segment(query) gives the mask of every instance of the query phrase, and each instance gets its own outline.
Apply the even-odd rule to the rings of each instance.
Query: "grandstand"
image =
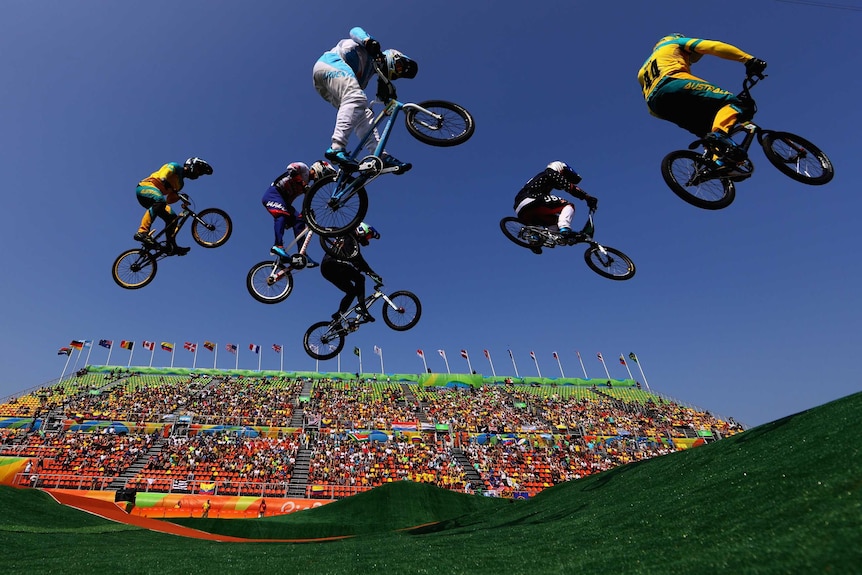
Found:
[[[549,487],[623,465],[700,445],[741,431],[741,426],[644,390],[633,380],[601,380],[485,377],[473,374],[369,374],[88,367],[68,378],[29,390],[0,404],[0,482],[43,488],[112,493],[134,489],[139,507],[193,514],[205,498],[250,498],[291,501],[292,505],[270,505],[271,509],[300,509],[299,501],[331,502],[396,480],[426,483],[450,490],[512,498],[529,498]],[[227,517],[250,502],[214,506],[217,515]]]

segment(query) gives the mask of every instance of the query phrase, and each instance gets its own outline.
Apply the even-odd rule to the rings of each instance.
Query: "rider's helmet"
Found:
[[[398,50],[388,49],[382,52],[383,58],[383,72],[390,81],[400,78],[406,78],[411,79],[415,77],[418,71],[418,64],[413,60]]]
[[[380,235],[375,229],[364,222],[362,222],[355,228],[355,234],[360,244],[364,246],[368,246],[370,239],[379,239]]]
[[[211,175],[213,171],[212,167],[205,161],[197,157],[193,157],[186,160],[184,164],[184,171],[183,176],[193,180],[202,175]]]
[[[553,161],[547,165],[547,168],[552,170],[560,174],[570,183],[576,185],[583,179],[580,176],[574,169],[564,162],[560,161]]]
[[[310,169],[304,162],[293,162],[287,166],[286,171],[289,176],[292,180],[297,181],[297,177],[301,181],[303,185],[308,185],[310,178]]]
[[[310,179],[317,181],[328,176],[336,173],[336,171],[327,161],[321,160],[313,163],[310,168]]]

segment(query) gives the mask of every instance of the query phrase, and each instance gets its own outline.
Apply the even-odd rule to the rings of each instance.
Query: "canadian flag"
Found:
[[[150,351],[153,351],[155,346],[155,342],[151,341],[144,341],[142,345],[144,348]]]

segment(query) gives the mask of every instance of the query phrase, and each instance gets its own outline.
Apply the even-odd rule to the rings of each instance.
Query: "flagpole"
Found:
[[[260,349],[257,350],[258,358],[258,370],[256,371],[260,372],[261,370],[261,366],[262,354]]]
[[[341,370],[341,356],[340,351],[337,355],[337,370],[340,374]]]
[[[385,372],[384,367],[384,361],[382,352],[382,348],[378,347],[380,360],[381,370],[381,374],[382,376]]]
[[[58,383],[62,381],[62,379],[64,376],[70,360],[71,358],[71,351],[68,355],[67,353],[67,359],[64,365],[64,367],[61,373],[60,380],[59,378]]]
[[[152,367],[153,360],[154,356],[155,346],[155,341],[151,342],[152,346],[151,350],[150,348],[151,354],[151,358],[149,363],[149,367]]]
[[[82,355],[83,346],[77,351],[79,352],[76,357],[76,361],[73,367],[73,371],[77,370],[77,366],[80,359],[81,353]]]
[[[472,374],[473,372],[472,366],[470,361],[469,354],[465,351],[467,350],[462,350],[462,356],[466,359],[468,366],[469,373]]]
[[[176,346],[176,342],[172,342],[171,357],[171,362],[170,366],[172,370],[174,366],[174,358]]]
[[[565,378],[559,357],[559,355],[555,351],[552,356],[557,360],[558,366],[560,370],[562,379],[563,378]]]
[[[193,370],[197,369],[196,368],[196,361],[198,344],[196,342],[195,345],[193,359]]]
[[[428,373],[427,363],[425,358],[424,351],[420,350],[416,351],[421,358],[423,362],[424,369],[423,373]]]
[[[531,356],[534,361],[535,365],[536,365],[538,376],[540,379],[542,377],[541,373],[535,353],[531,350]]]
[[[359,366],[359,372],[360,374],[364,373],[362,367],[362,355],[361,351],[362,350],[357,347],[358,352]]]
[[[520,377],[518,371],[514,357],[512,352],[511,349],[508,349],[508,352],[512,361],[514,370],[516,375],[516,377]]]
[[[452,374],[451,373],[447,358],[444,350],[440,349],[439,348],[438,353],[444,360],[448,374]]]
[[[134,342],[132,342],[132,348],[129,350],[130,352],[129,362],[128,363],[127,368],[130,367],[132,360],[134,348]]]
[[[240,346],[238,345],[236,346],[235,361],[235,371],[238,371],[238,358]]]
[[[582,368],[584,375],[584,379],[589,379],[583,362],[579,352],[577,350],[576,352],[577,356],[580,364]]]
[[[284,345],[280,346],[280,354],[279,352],[280,358],[280,372],[284,372],[283,365]],[[340,361],[340,352],[339,354],[339,363]]]
[[[648,391],[650,391],[650,388],[647,380],[644,373],[638,357],[632,352],[631,354],[630,352],[630,357],[638,366],[638,367]]]
[[[597,355],[597,357],[602,364],[606,373],[607,379],[609,380],[611,379],[606,365],[602,354],[599,352]]]
[[[213,369],[216,369],[217,359],[218,349],[218,345],[219,345],[216,341],[214,344],[214,358]]]
[[[493,363],[491,359],[490,353],[488,350],[484,350],[485,357],[488,359],[492,372],[492,376],[496,378],[496,375]]]
[[[627,363],[624,358],[623,354],[621,352],[620,357],[620,361],[625,367],[629,375],[630,379],[634,380],[634,378],[629,368]]]
[[[113,341],[111,341],[111,344],[108,349],[109,349],[108,357],[106,361],[106,366],[109,366],[110,364],[110,359],[112,351],[113,343]]]

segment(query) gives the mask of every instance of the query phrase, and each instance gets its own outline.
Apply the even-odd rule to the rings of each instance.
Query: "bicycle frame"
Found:
[[[337,201],[350,198],[356,191],[383,174],[396,171],[397,168],[385,168],[381,157],[392,131],[396,117],[400,111],[412,109],[436,117],[434,113],[414,103],[404,103],[392,98],[374,119],[367,133],[349,155],[350,160],[358,161],[360,154],[384,118],[388,117],[373,154],[365,157],[358,164],[359,175],[353,179],[349,180],[352,171],[339,168],[336,184],[336,189],[332,195],[332,199]]]
[[[359,304],[355,304],[350,310],[341,314],[339,318],[335,320],[330,324],[331,328],[337,330],[346,328],[346,332],[349,333],[356,331],[361,323],[357,320],[361,316]],[[395,305],[389,297],[376,286],[374,292],[365,298],[365,308],[369,309],[377,300],[381,299],[396,311],[402,311],[399,307]]]
[[[308,264],[306,253],[310,241],[314,233],[308,226],[296,236],[292,242],[285,247],[285,252],[291,249],[302,241],[302,245],[296,254],[289,255],[287,259],[287,266],[284,261],[286,259],[276,255],[273,263],[273,267],[272,271],[268,277],[268,283],[273,284],[280,280],[284,275],[294,271],[304,269]]]

